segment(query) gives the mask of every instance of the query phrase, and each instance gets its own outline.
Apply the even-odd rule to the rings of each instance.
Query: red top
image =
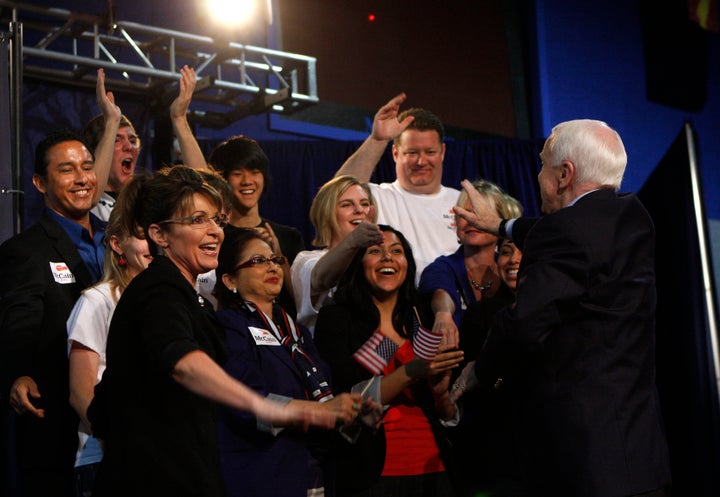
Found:
[[[392,401],[384,419],[384,427],[387,447],[384,468],[381,476],[408,476],[440,472],[445,470],[439,455],[439,450],[428,419],[413,399],[410,389],[406,388]],[[385,367],[384,374],[389,374],[415,357],[409,339],[398,349],[393,358]]]

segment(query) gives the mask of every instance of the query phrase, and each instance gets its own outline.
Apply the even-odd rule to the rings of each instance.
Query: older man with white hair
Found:
[[[620,136],[605,123],[593,120],[573,120],[555,126],[540,155],[543,164],[539,179],[544,217],[536,220],[500,220],[495,212],[484,210],[478,194],[466,181],[463,186],[471,198],[473,212],[457,207],[457,214],[479,228],[511,238],[524,246],[515,305],[499,313],[483,348],[474,364],[465,369],[454,387],[453,398],[474,387],[508,388],[513,396],[524,467],[531,495],[561,495],[565,497],[664,496],[669,494],[670,478],[668,452],[655,382],[655,317],[654,228],[650,217],[635,195],[618,193],[628,158]]]

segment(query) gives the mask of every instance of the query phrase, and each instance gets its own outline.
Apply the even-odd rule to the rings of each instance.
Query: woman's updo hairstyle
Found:
[[[133,208],[133,217],[142,232],[134,228],[135,236],[139,238],[143,237],[142,233],[148,233],[150,225],[159,223],[163,221],[192,214],[193,208],[193,197],[196,193],[202,195],[220,212],[223,207],[223,201],[219,193],[205,181],[201,174],[193,169],[183,165],[177,165],[161,169],[153,175],[144,180],[137,193],[137,198]],[[158,255],[158,248],[151,238],[147,237],[150,253],[154,256]]]

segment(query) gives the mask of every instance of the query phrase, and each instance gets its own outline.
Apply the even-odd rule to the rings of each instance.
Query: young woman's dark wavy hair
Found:
[[[360,250],[356,255],[341,279],[334,297],[335,303],[345,305],[357,316],[362,318],[369,313],[379,326],[380,315],[372,299],[370,286],[365,277],[362,260],[367,250]],[[416,266],[410,244],[401,232],[388,225],[378,225],[382,232],[393,232],[401,242],[408,264],[406,277],[399,289],[397,302],[393,310],[392,321],[396,331],[404,337],[409,338],[415,313],[414,308],[419,303],[419,295],[415,286]]]

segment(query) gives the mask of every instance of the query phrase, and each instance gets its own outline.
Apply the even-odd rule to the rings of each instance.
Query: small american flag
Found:
[[[412,344],[414,353],[417,357],[427,361],[432,361],[437,353],[438,348],[442,340],[443,336],[438,334],[434,334],[429,330],[419,325],[417,331],[414,336]]]
[[[378,375],[382,373],[387,363],[397,350],[397,345],[388,338],[378,329],[374,331],[372,336],[352,355],[354,359],[374,375]]]

